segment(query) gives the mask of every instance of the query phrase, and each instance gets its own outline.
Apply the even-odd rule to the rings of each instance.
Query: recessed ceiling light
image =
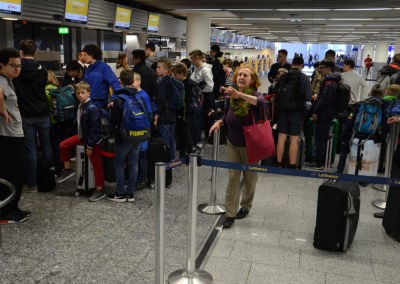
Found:
[[[305,12],[322,11],[329,11],[332,9],[276,9],[276,11],[283,12]]]
[[[16,21],[19,19],[15,18],[7,17],[2,17],[4,18],[0,18],[4,20]]]
[[[384,11],[396,9],[400,9],[398,8],[350,8],[346,9],[346,8],[341,9],[343,8],[339,8],[337,9],[333,9],[333,11]]]
[[[284,19],[281,18],[243,18],[243,20],[258,21],[269,21],[267,20],[274,21],[279,21]]]
[[[333,21],[370,21],[375,19],[372,18],[328,18],[328,20]]]

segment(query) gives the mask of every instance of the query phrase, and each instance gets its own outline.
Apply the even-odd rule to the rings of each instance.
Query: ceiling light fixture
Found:
[[[276,11],[283,12],[312,12],[316,11],[314,12],[327,11],[331,11],[331,9],[321,9],[315,8],[317,9],[310,8],[312,9],[276,9]]]

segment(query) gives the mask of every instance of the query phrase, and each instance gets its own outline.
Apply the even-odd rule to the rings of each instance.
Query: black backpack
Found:
[[[280,110],[291,110],[300,109],[304,104],[304,96],[302,93],[301,74],[299,73],[290,72],[281,76],[277,82],[275,86],[276,100],[276,107]]]
[[[341,116],[342,114],[346,117],[347,116],[347,112],[351,96],[351,87],[347,84],[340,82],[338,84],[338,94],[337,107],[338,115]]]

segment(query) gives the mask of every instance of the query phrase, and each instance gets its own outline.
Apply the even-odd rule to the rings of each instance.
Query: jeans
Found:
[[[129,174],[127,188],[127,194],[133,194],[135,189],[137,176],[138,172],[138,163],[140,148],[140,143],[123,142],[115,145],[115,169],[117,184],[117,194],[121,195],[125,193],[125,179],[124,166],[125,158],[127,157],[128,164],[129,170]]]
[[[27,157],[27,182],[28,186],[33,187],[37,186],[37,133],[39,138],[40,148],[43,153],[45,160],[52,163],[52,154],[50,138],[50,116],[41,116],[39,117],[24,117],[22,120],[23,124],[23,128],[25,140],[26,153]]]
[[[328,122],[321,122],[317,121],[315,124],[315,141],[316,157],[315,161],[318,166],[324,166],[326,157],[327,145],[331,123],[330,121]]]
[[[191,134],[192,138],[193,145],[195,145],[201,142],[202,121],[203,119],[203,108],[199,107],[201,108],[194,109],[193,112],[193,122]]]
[[[139,164],[138,173],[137,184],[142,183],[143,183],[147,184],[149,180],[148,173],[149,173],[148,168],[148,159],[147,154],[148,156],[148,151],[140,151],[139,156]]]
[[[337,168],[337,172],[339,173],[343,173],[345,166],[347,158],[349,151],[349,146],[347,145],[343,145],[342,143],[340,150],[340,156]]]
[[[172,161],[173,159],[174,161],[176,152],[175,133],[175,124],[162,124],[164,125],[159,125],[160,136],[168,146],[170,151],[170,157]]]

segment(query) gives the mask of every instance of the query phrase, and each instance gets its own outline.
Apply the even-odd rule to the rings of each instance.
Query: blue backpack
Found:
[[[127,141],[135,143],[139,143],[145,141],[149,138],[150,134],[150,122],[146,105],[143,99],[140,99],[134,94],[127,95],[120,92],[117,96],[123,100],[122,114],[122,118],[120,126],[120,133],[124,141]]]
[[[375,97],[371,97],[361,102],[358,111],[355,121],[354,128],[355,132],[364,134],[369,135],[373,135],[378,129],[381,123],[382,117],[382,105],[383,103],[381,99]]]
[[[75,92],[73,87],[69,86],[65,86],[60,88],[51,90],[50,94],[52,101],[52,111],[55,118],[57,122],[61,122],[69,120],[73,120],[76,119],[76,109]]]

